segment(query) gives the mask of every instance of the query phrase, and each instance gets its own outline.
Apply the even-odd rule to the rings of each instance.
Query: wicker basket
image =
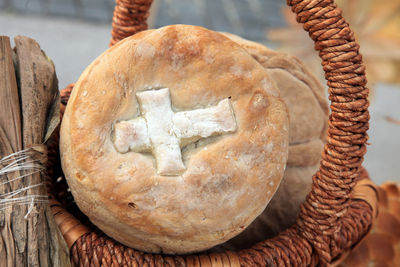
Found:
[[[365,70],[359,50],[359,46],[355,41],[353,33],[332,0],[287,0],[287,3],[297,15],[297,21],[304,24],[304,28],[315,42],[315,49],[319,51],[329,88],[329,98],[331,102],[331,111],[327,140],[318,172],[314,175],[312,188],[301,208],[296,224],[273,238],[256,244],[252,247],[238,252],[227,251],[219,254],[198,254],[179,256],[168,256],[145,253],[126,247],[107,237],[88,223],[87,219],[72,205],[71,195],[67,192],[67,186],[64,180],[56,178],[61,176],[58,157],[53,157],[49,167],[53,173],[54,180],[49,182],[49,191],[52,209],[57,223],[71,251],[71,261],[74,266],[298,266],[333,265],[341,260],[368,232],[377,213],[377,198],[374,186],[361,166],[366,149],[367,133],[369,118]],[[147,28],[146,22],[152,0],[117,0],[112,24],[113,28],[110,46],[122,39]],[[65,108],[72,86],[62,90],[62,101],[61,112]],[[57,149],[58,141],[53,140],[53,148]]]

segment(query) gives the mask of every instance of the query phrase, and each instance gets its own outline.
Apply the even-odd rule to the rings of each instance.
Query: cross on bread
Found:
[[[215,135],[232,132],[236,130],[237,126],[233,110],[229,98],[223,99],[215,106],[187,111],[173,112],[171,105],[171,100],[169,88],[161,88],[163,89],[143,91],[136,93],[137,98],[140,106],[141,116],[131,120],[117,122],[114,126],[113,142],[118,152],[125,153],[129,151],[140,152],[151,152],[156,160],[158,173],[161,175],[180,175],[185,169],[181,153],[181,148],[202,138],[206,138]]]

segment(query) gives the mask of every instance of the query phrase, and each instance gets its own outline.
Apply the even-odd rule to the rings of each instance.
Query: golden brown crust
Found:
[[[261,44],[247,40],[235,35],[227,33],[222,33],[240,45],[267,70],[269,75],[279,90],[280,94],[288,109],[290,124],[289,126],[290,146],[304,145],[298,148],[304,152],[304,146],[309,142],[314,148],[317,140],[325,140],[328,122],[327,118],[329,111],[325,89],[321,83],[316,78],[298,58],[284,53],[275,51],[268,48]],[[299,155],[302,151],[296,152],[294,146],[289,153],[289,165],[310,166],[319,162],[312,158],[306,162],[302,159],[298,158],[291,160],[291,152]],[[320,145],[320,151],[322,151],[322,142]],[[303,161],[297,164],[297,160]]]
[[[286,109],[266,71],[238,45],[222,35],[200,27],[176,25],[141,33],[120,42],[97,58],[84,72],[75,86],[65,113],[61,130],[61,153],[63,168],[77,204],[90,220],[111,237],[129,246],[150,252],[183,253],[206,249],[237,235],[261,213],[273,195],[282,177],[288,154],[288,121]],[[234,133],[203,139],[182,149],[182,155],[186,170],[181,176],[162,176],[157,174],[154,158],[150,154],[130,152],[121,154],[113,146],[111,136],[113,125],[116,121],[133,119],[138,116],[138,105],[135,92],[162,87],[169,88],[173,107],[177,111],[209,107],[226,98],[230,98],[238,128]]]

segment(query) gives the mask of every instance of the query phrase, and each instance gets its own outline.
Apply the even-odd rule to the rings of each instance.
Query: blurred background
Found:
[[[350,23],[359,41],[366,65],[371,95],[370,99],[371,105],[370,109],[371,115],[370,143],[364,165],[375,182],[380,183],[386,180],[400,181],[400,0],[337,0],[338,5],[343,9],[344,16]],[[18,35],[25,35],[36,39],[42,48],[55,63],[60,89],[77,80],[84,68],[108,47],[110,35],[112,14],[115,0],[0,0],[0,35],[7,35],[11,37]],[[187,24],[200,25],[213,30],[231,32],[251,40],[263,43],[274,49],[284,51],[300,58],[325,84],[319,58],[313,48],[313,43],[297,23],[290,11],[285,5],[286,0],[154,0],[149,21],[151,29],[171,24]]]

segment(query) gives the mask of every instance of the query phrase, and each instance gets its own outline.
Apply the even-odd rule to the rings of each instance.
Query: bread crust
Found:
[[[247,40],[233,34],[222,33],[237,43],[243,48],[266,69],[270,77],[280,91],[281,97],[287,106],[289,117],[289,156],[283,180],[273,198],[263,212],[244,232],[215,249],[216,251],[222,249],[239,249],[246,248],[256,243],[276,235],[294,223],[300,209],[300,204],[305,201],[306,195],[311,191],[312,176],[318,170],[328,125],[328,115],[329,111],[324,87],[298,58],[290,55],[270,49],[261,44]]]
[[[241,232],[263,211],[275,192],[282,178],[288,155],[288,114],[276,88],[263,67],[238,45],[221,34],[197,26],[174,25],[159,29],[139,33],[120,42],[99,56],[83,73],[75,86],[65,112],[61,128],[60,151],[64,173],[77,204],[93,223],[107,234],[125,245],[148,252],[187,253],[207,249],[228,240]],[[199,140],[182,148],[182,156],[186,169],[180,176],[164,176],[157,173],[156,163],[152,154],[132,152],[121,153],[116,150],[112,141],[113,126],[116,122],[134,119],[140,115],[136,92],[153,89],[169,88],[173,108],[176,112],[213,106],[223,99],[229,98],[233,109],[237,125],[236,131]]]

